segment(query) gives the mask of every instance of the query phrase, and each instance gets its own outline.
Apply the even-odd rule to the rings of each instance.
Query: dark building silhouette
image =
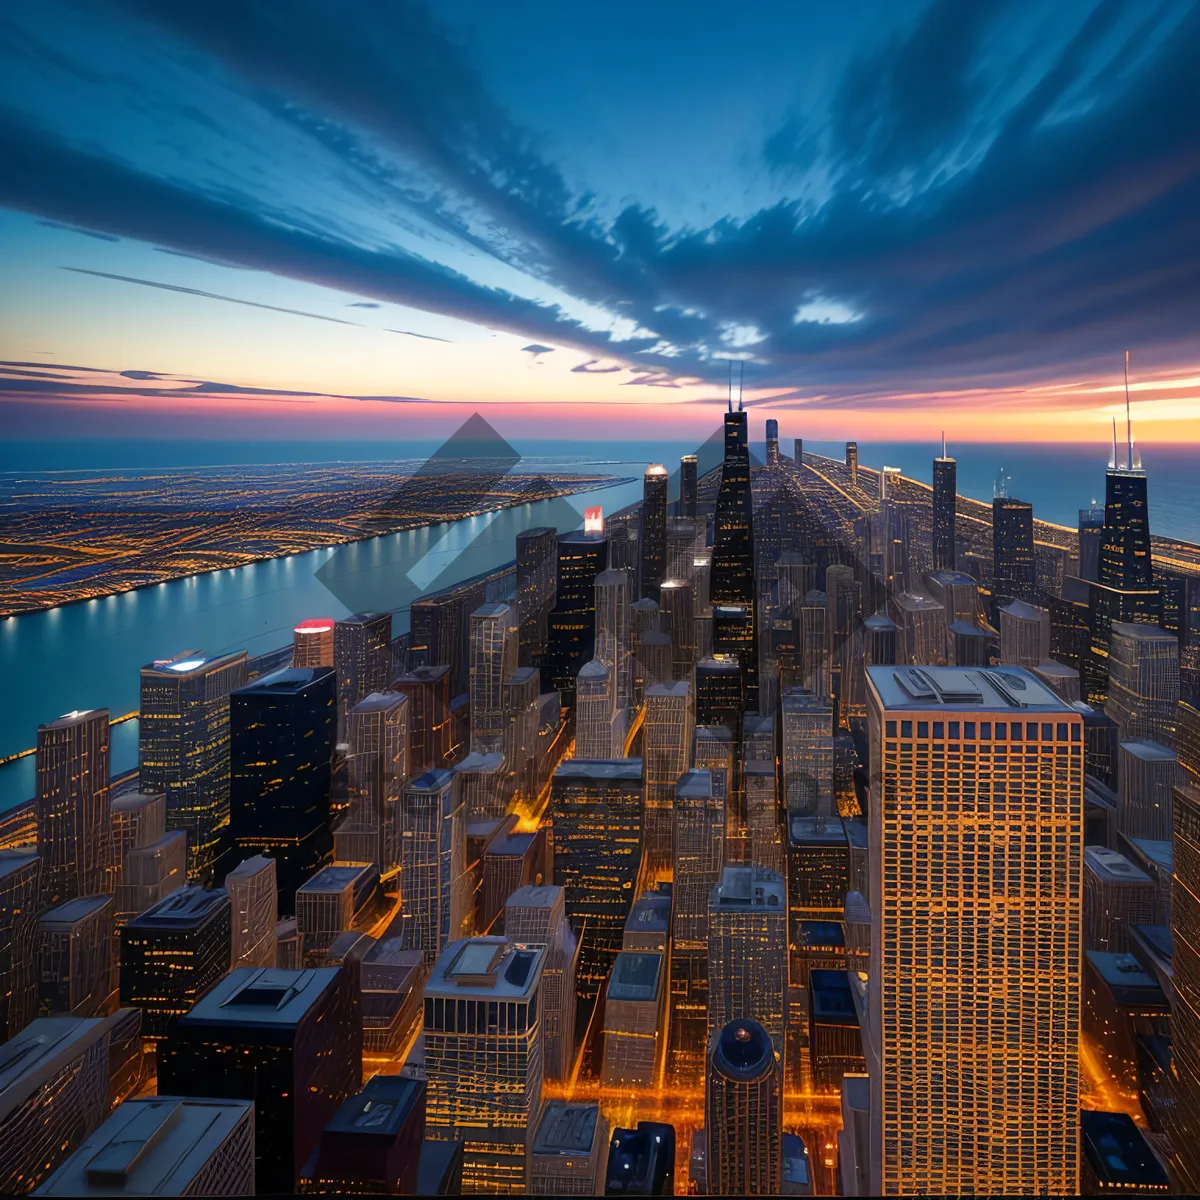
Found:
[[[595,581],[598,574],[607,568],[608,542],[603,534],[578,532],[561,535],[558,542],[556,601],[548,620],[548,646],[542,669],[542,688],[557,690],[564,706],[574,707],[575,681],[580,668],[594,656],[595,636]]]
[[[707,1188],[714,1195],[778,1195],[781,1189],[783,1084],[781,1063],[769,1036],[757,1021],[738,1018],[710,1035],[706,1082]]]
[[[857,486],[858,462],[858,446],[856,441],[847,441],[845,448],[845,465],[849,469],[851,484]]]
[[[519,625],[519,662],[523,667],[538,664],[546,651],[548,615],[554,607],[558,540],[557,531],[551,527],[536,527],[521,531],[516,537],[516,602]]]
[[[693,519],[697,516],[698,468],[698,457],[694,455],[686,455],[681,458],[680,479],[680,516],[684,518]]]
[[[943,438],[942,454],[933,461],[932,535],[933,563],[934,570],[956,570],[956,459],[947,456],[944,437]]]
[[[660,587],[665,577],[667,551],[666,542],[667,504],[669,477],[665,467],[660,464],[651,464],[646,470],[643,482],[643,500],[641,509],[640,546],[640,597],[658,599]]]
[[[609,1196],[646,1196],[674,1194],[674,1175],[676,1148],[675,1130],[673,1125],[643,1121],[633,1130],[618,1128],[614,1130],[610,1145],[604,1195]]]
[[[417,665],[406,673],[395,677],[388,685],[388,690],[409,695],[409,771],[414,777],[428,770],[442,768],[445,764],[450,742],[450,669],[448,665]]]
[[[1078,510],[1078,538],[1079,578],[1089,582],[1099,582],[1100,556],[1105,524],[1105,509],[1098,507]]]
[[[778,420],[774,419],[767,419],[765,426],[766,438],[766,463],[768,467],[778,467],[780,458],[779,447]]]
[[[1168,1174],[1143,1133],[1128,1114],[1121,1112],[1097,1111],[1084,1108],[1080,1110],[1081,1147],[1080,1195],[1092,1196],[1108,1194],[1143,1195],[1171,1191]]]
[[[233,862],[258,854],[275,859],[281,915],[294,913],[295,890],[330,858],[333,843],[330,822],[330,782],[336,723],[335,672],[328,668],[290,668],[267,675],[233,693],[231,700],[231,839],[234,847]]]
[[[731,400],[729,410],[724,417],[724,457],[715,511],[715,537],[712,560],[710,594],[713,603],[754,604],[754,548],[752,498],[746,415],[743,410],[733,411]]]
[[[997,496],[993,501],[993,571],[994,595],[998,598],[1015,598],[1033,602],[1036,598],[1036,568],[1033,543],[1033,514],[1032,504],[1006,496]]]
[[[337,676],[339,741],[346,727],[349,711],[367,696],[384,688],[391,673],[392,618],[390,613],[365,612],[352,615],[336,622],[334,630],[334,667]]]

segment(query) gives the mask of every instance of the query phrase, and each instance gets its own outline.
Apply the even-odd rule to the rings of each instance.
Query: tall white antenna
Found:
[[[742,361],[730,359],[729,399],[729,411],[734,412],[734,402],[735,396],[737,401],[737,411],[743,411],[742,398],[742,387],[743,365]]]
[[[946,446],[946,439],[944,429],[941,434],[942,446],[942,452],[941,456],[943,460],[947,457]]]
[[[1117,469],[1118,464],[1117,459],[1117,432],[1116,419],[1114,415],[1112,419],[1112,450],[1110,458],[1109,468],[1113,470]]]
[[[1125,391],[1127,426],[1127,469],[1134,470],[1133,441],[1128,379],[1129,359],[1129,350],[1125,351]]]

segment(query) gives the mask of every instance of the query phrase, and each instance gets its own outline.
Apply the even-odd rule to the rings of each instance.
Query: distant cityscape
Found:
[[[1131,421],[1114,433],[1102,504],[1080,509],[1077,529],[1040,521],[1001,473],[990,505],[959,496],[952,446],[934,458],[931,487],[889,468],[815,455],[765,421],[765,461],[751,459],[748,415],[733,381],[712,468],[700,453],[646,468],[640,501],[611,513],[591,505],[580,528],[519,527],[505,562],[461,577],[410,602],[406,631],[383,609],[298,621],[289,644],[264,655],[171,645],[140,665],[136,769],[113,771],[110,709],[75,710],[36,726],[36,795],[0,818],[0,1192],[45,1195],[457,1194],[664,1195],[1141,1194],[1200,1190],[1200,545],[1155,537]],[[607,475],[510,475],[478,424],[400,486],[382,472],[281,470],[270,483],[289,496],[271,520],[241,505],[233,472],[173,479],[173,510],[124,499],[130,480],[99,483],[88,511],[33,510],[7,534],[3,612],[102,594],[232,562],[599,488]],[[108,542],[107,508],[141,514]]]

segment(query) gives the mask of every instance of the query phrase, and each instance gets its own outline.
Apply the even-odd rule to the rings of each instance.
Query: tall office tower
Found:
[[[956,566],[956,460],[946,454],[945,438],[943,434],[942,454],[933,461],[932,536],[933,570],[954,570]]]
[[[542,1032],[538,1000],[545,949],[510,947],[503,937],[480,937],[453,941],[441,953],[425,986],[424,1048],[427,1077],[427,1137],[464,1142],[463,1191],[521,1195],[527,1191],[527,1149],[540,1108],[543,1085]],[[498,1022],[488,1016],[498,1010],[507,1016]]]
[[[143,1009],[143,1036],[149,1039],[164,1038],[176,1018],[187,1011],[229,971],[231,956],[231,910],[227,893],[222,889],[208,891],[193,885],[170,895],[156,905],[130,920],[120,929],[120,1004]]]
[[[41,904],[50,906],[81,895],[96,894],[105,890],[110,838],[110,734],[108,709],[71,713],[38,728],[36,759],[37,846],[41,862]]]
[[[108,1001],[114,989],[113,969],[116,958],[114,944],[113,897],[100,895],[75,898],[43,913],[38,925],[39,1012],[44,1015],[65,1014],[80,1017],[106,1016],[110,1010]]]
[[[901,485],[902,473],[901,468],[884,465],[879,472],[877,478],[877,494],[879,501],[894,500],[898,497]]]
[[[1161,840],[1169,838],[1172,826],[1171,795],[1179,773],[1177,757],[1169,748],[1151,740],[1138,739],[1120,742],[1118,750],[1118,789],[1117,830],[1128,837]]]
[[[581,758],[605,759],[613,757],[617,749],[614,745],[615,718],[613,672],[607,664],[596,658],[582,666],[576,681],[576,751]]]
[[[672,674],[676,680],[690,680],[697,658],[695,626],[694,587],[688,579],[672,578],[663,581],[660,590],[661,609],[666,622],[672,645]]]
[[[40,905],[41,860],[33,847],[0,851],[0,1038],[7,1040],[17,1035],[34,1017],[37,1006],[37,934]]]
[[[1033,674],[1068,702],[1080,700],[1080,681],[1078,669],[1062,664],[1052,659],[1031,669]]]
[[[298,930],[302,938],[306,965],[326,965],[329,950],[341,933],[352,930],[357,920],[378,892],[378,869],[372,865],[356,867],[352,866],[332,865],[324,868],[301,886],[296,892],[296,915]]]
[[[511,894],[523,886],[544,884],[548,873],[548,830],[540,827],[531,831],[519,831],[514,819],[507,831],[495,833],[487,843],[482,860],[482,886],[476,891],[478,912],[476,923],[478,928],[499,934],[508,932],[503,924],[505,905]],[[498,918],[500,923],[496,928],[491,927]]]
[[[530,1148],[528,1190],[531,1195],[562,1196],[595,1196],[603,1193],[609,1146],[608,1126],[597,1104],[552,1100],[544,1104]]]
[[[1083,897],[1084,949],[1127,954],[1130,949],[1130,932],[1135,926],[1156,924],[1157,890],[1153,880],[1123,855],[1104,846],[1089,845],[1084,848]]]
[[[328,668],[282,670],[262,677],[233,693],[230,702],[230,742],[232,765],[230,812],[230,837],[236,859],[263,854],[276,860],[280,913],[290,915],[294,910],[294,895],[301,883],[328,861],[332,851],[330,820],[331,766],[337,722],[336,672]]]
[[[109,1109],[109,1063],[111,1020],[95,1018],[52,1017],[36,1019],[4,1045],[0,1063],[0,1195],[26,1195],[31,1193],[106,1119]]]
[[[708,1192],[717,1195],[780,1195],[783,1092],[781,1060],[768,1034],[756,1020],[740,1018],[714,1030],[709,1040],[705,1116],[707,1136],[706,1172]]]
[[[386,690],[408,696],[410,703],[408,720],[409,736],[409,771],[412,776],[431,769],[444,767],[450,741],[450,668],[447,664],[414,666],[410,671],[391,680]]]
[[[786,884],[781,874],[751,866],[725,866],[719,883],[711,890],[708,906],[708,1032],[710,1036],[738,1017],[752,1018],[765,1029],[777,1054],[782,1058],[787,1004],[788,959],[787,901]]]
[[[630,577],[628,571],[609,569],[598,574],[595,583],[595,658],[607,664],[612,671],[615,709],[629,709],[633,702],[633,666],[632,662]]]
[[[1174,878],[1170,921],[1173,940],[1171,1006],[1171,1024],[1173,1051],[1172,1126],[1168,1131],[1171,1147],[1171,1164],[1180,1192],[1193,1193],[1200,1190],[1200,788],[1189,782],[1176,786],[1173,798],[1173,846]]]
[[[1176,709],[1176,730],[1174,743],[1178,756],[1180,768],[1187,773],[1186,777],[1181,775],[1181,779],[1186,778],[1189,783],[1200,784],[1200,694],[1182,695]]]
[[[852,709],[861,707],[863,700],[862,639],[858,636],[861,604],[861,585],[854,577],[852,567],[833,563],[826,571],[826,590],[828,609],[826,630],[830,648],[831,688],[839,703],[839,724],[845,724],[847,713]]]
[[[467,893],[466,844],[466,813],[463,803],[454,795],[452,772],[437,768],[410,781],[402,791],[400,831],[400,879],[404,911],[415,923],[419,947],[430,961],[461,932],[469,916],[470,899]]]
[[[399,860],[398,814],[400,793],[410,774],[409,764],[411,700],[405,695],[388,692],[371,694],[350,709],[346,729],[348,747],[346,766],[348,776],[349,808],[333,837],[336,862],[361,865],[374,864],[384,876],[394,872]]]
[[[351,973],[339,966],[300,971],[241,968],[231,973],[175,1022],[168,1038],[157,1047],[159,1094],[184,1097],[217,1096],[254,1102],[255,1194],[294,1193],[305,1164],[315,1149],[323,1129],[344,1100],[359,1090],[362,1076],[362,1031],[357,992]]]
[[[1105,712],[1117,723],[1119,738],[1124,741],[1142,738],[1168,745],[1174,744],[1178,703],[1180,696],[1179,650],[1177,637],[1152,625],[1114,622],[1111,626],[1111,641],[1108,665],[1109,683]]]
[[[635,680],[640,681],[643,697],[646,688],[659,684],[673,682],[673,652],[670,634],[652,629],[640,635],[638,641],[635,671]]]
[[[576,758],[563,761],[553,776],[550,811],[555,851],[555,874],[564,888],[567,916],[576,929],[582,929],[576,992],[586,1008],[595,1002],[621,944],[623,927],[631,904],[642,857],[644,791],[642,759],[590,760]]]
[[[670,860],[673,843],[673,817],[676,785],[689,766],[694,728],[690,685],[684,681],[648,686],[645,695],[645,716],[643,726],[643,752],[646,782],[644,841],[645,850],[657,863]]]
[[[640,1120],[635,1130],[614,1128],[610,1144],[604,1195],[673,1195],[676,1142],[674,1125]]]
[[[778,426],[778,421],[774,419],[766,419],[766,466],[771,467],[778,467],[780,462]]]
[[[789,688],[781,695],[781,773],[785,808],[789,816],[834,816],[833,775],[834,761],[832,709],[827,699],[800,688]]]
[[[784,550],[775,565],[775,570],[778,586],[777,611],[781,614],[788,615],[816,585],[816,567],[800,551]]]
[[[505,792],[531,803],[536,799],[539,789],[537,775],[537,738],[541,698],[539,670],[532,667],[521,667],[505,681],[504,709],[505,713],[505,728],[503,753],[506,776]]]
[[[120,882],[115,889],[114,902],[114,920],[118,928],[135,916],[145,911],[187,884],[187,839],[183,830],[167,833],[148,845],[135,847],[127,852],[122,868]]]
[[[796,638],[796,648],[798,684],[822,697],[831,696],[830,667],[831,663],[829,617],[829,601],[826,592],[814,589],[794,605]]]
[[[253,1195],[255,1142],[252,1104],[246,1101],[148,1096],[126,1100],[65,1160],[36,1193],[42,1196],[84,1197],[111,1194],[143,1196]]]
[[[157,660],[142,669],[139,732],[139,777],[142,790],[165,792],[167,799],[167,829],[186,831],[188,842],[188,875],[197,881],[213,875],[225,846],[230,816],[230,694],[246,684],[248,659],[245,651],[209,658],[198,652],[187,652],[170,659]]]
[[[858,446],[856,441],[847,441],[845,447],[845,465],[849,469],[851,485],[857,487],[858,479]]]
[[[547,1080],[562,1080],[569,1076],[574,1060],[576,996],[577,940],[567,920],[564,889],[560,886],[539,886],[527,885],[512,891],[504,907],[505,936],[512,945],[541,945],[545,947],[541,986],[541,1018],[543,1033],[544,1074]]]
[[[277,922],[276,864],[274,860],[257,854],[243,861],[226,875],[224,885],[231,904],[231,965],[234,970],[240,967],[276,967],[275,927]]]
[[[605,1088],[644,1089],[653,1087],[658,1083],[659,1054],[666,1032],[664,1021],[668,981],[665,976],[666,956],[661,953],[623,950],[616,957],[607,986],[604,1009],[602,1083]]]
[[[1081,716],[1025,671],[869,668],[868,707],[872,803],[870,813],[872,940],[868,1011],[871,1124],[877,1157],[871,1162],[871,1193],[1075,1193],[1078,1188],[1078,1148],[1082,850],[1083,734]],[[977,873],[1005,875],[1003,891],[978,890]],[[1003,1077],[1004,1088],[977,1095],[975,1080]],[[992,840],[985,844],[974,838],[972,821],[986,822]],[[1037,961],[1036,973],[1013,965],[1011,946],[1021,946],[1021,963]],[[968,1014],[973,1025],[969,1037],[949,1032]],[[959,874],[963,854],[974,854],[974,873]],[[1030,822],[1041,832],[1036,843],[1023,839]],[[946,906],[931,916],[929,896]]]
[[[151,845],[166,834],[166,802],[164,793],[133,791],[112,796],[110,804],[110,830],[111,842],[108,869],[108,881],[104,890],[114,895],[122,882],[123,869],[127,856],[132,850]]]
[[[773,753],[770,761],[747,758],[742,769],[746,800],[747,833],[749,842],[748,861],[765,869],[782,874],[786,868],[782,831],[778,815],[776,766]]]
[[[640,521],[640,596],[657,598],[659,587],[665,575],[666,561],[666,539],[667,501],[669,478],[665,467],[660,464],[652,464],[646,468],[643,483],[643,498]]]
[[[485,754],[502,751],[505,727],[504,700],[504,683],[517,670],[518,636],[515,613],[509,605],[496,603],[484,605],[472,613],[470,620],[470,661],[471,751]]]
[[[698,459],[695,454],[682,455],[680,471],[680,516],[689,519],[695,519],[697,515],[698,473]]]
[[[943,606],[923,595],[902,592],[890,596],[890,608],[898,627],[897,660],[907,664],[922,666],[946,664],[947,632],[947,614]]]
[[[392,673],[392,619],[390,613],[367,612],[354,614],[335,623],[334,638],[334,666],[337,676],[338,698],[338,741],[343,740],[350,710],[369,694],[383,691]]]
[[[519,627],[519,664],[525,667],[538,664],[547,646],[547,620],[555,601],[556,563],[558,538],[557,531],[550,527],[534,527],[518,533],[516,539],[516,603]]]
[[[671,884],[664,884],[652,891],[645,891],[633,905],[623,933],[622,950],[641,951],[664,954],[668,952],[669,945],[672,905]]]
[[[725,656],[701,659],[696,667],[696,723],[704,725],[723,725],[735,740],[739,740],[746,706],[742,671],[736,658]]]
[[[1024,667],[1030,670],[1049,660],[1051,645],[1051,624],[1049,611],[1022,600],[1014,600],[999,609],[1000,639],[1000,660],[1003,665]]]
[[[296,668],[334,667],[334,636],[335,622],[333,618],[313,618],[302,621],[293,628],[293,653],[291,665]]]
[[[594,657],[595,625],[595,580],[608,564],[608,542],[603,534],[576,532],[560,535],[558,543],[556,603],[548,619],[548,647],[542,670],[542,685],[545,690],[558,690],[565,707],[573,707],[575,680],[582,665]]]
[[[793,443],[794,449],[793,460],[797,469],[803,465],[803,438],[795,438]]]
[[[467,825],[483,821],[499,821],[506,815],[509,793],[506,789],[506,764],[503,755],[498,753],[483,755],[472,752],[452,768],[455,803],[462,806],[464,819]]]
[[[898,626],[886,613],[878,612],[863,621],[864,638],[864,665],[894,665],[897,661]]]
[[[697,540],[699,525],[698,521],[675,517],[668,520],[666,579],[675,579],[692,581],[696,571],[696,560]]]
[[[1078,510],[1078,524],[1077,553],[1079,561],[1079,579],[1090,582],[1099,582],[1099,568],[1101,547],[1103,543],[1105,520],[1105,509],[1096,507]]]
[[[1033,601],[1036,591],[1036,569],[1033,545],[1033,520],[1031,504],[1006,496],[996,496],[993,501],[993,584],[995,596]]]

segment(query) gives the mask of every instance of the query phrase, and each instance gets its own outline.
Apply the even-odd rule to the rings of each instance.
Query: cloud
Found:
[[[360,301],[349,303],[348,307],[370,309],[378,309],[382,306],[378,302]]]
[[[594,359],[590,359],[571,368],[572,373],[595,374],[606,374],[618,372],[626,369],[619,365],[613,365],[602,367],[594,365],[600,360]]]
[[[533,343],[522,347],[522,352],[532,354],[535,358],[555,351],[553,347],[547,346],[537,343]]]
[[[115,243],[121,240],[115,236],[54,221],[43,220],[38,223],[52,229],[80,234],[98,240],[111,243]]]

